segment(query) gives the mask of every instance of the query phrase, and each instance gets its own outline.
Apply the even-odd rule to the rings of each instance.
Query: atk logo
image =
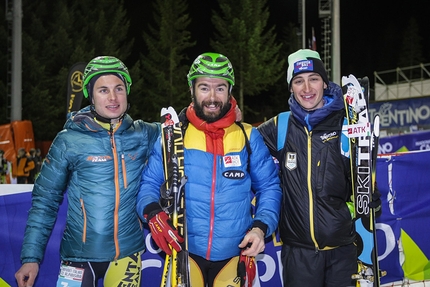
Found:
[[[87,157],[87,161],[94,162],[106,162],[112,160],[112,157],[108,155],[103,155],[105,156],[89,156]]]
[[[224,166],[227,167],[237,167],[241,166],[241,160],[239,155],[231,155],[229,156],[224,156],[223,158]]]
[[[306,71],[314,71],[313,64],[313,60],[301,60],[303,61],[296,62],[294,65],[294,73],[296,73]]]
[[[245,173],[243,171],[239,170],[230,170],[222,173],[222,174],[225,178],[232,179],[243,179],[245,177]]]
[[[286,157],[285,163],[285,167],[289,170],[294,170],[297,166],[297,154],[294,152],[287,152]]]
[[[371,132],[370,131],[370,123],[368,122],[366,123],[361,123],[350,125],[347,126],[348,137],[350,138],[363,137],[370,136]]]

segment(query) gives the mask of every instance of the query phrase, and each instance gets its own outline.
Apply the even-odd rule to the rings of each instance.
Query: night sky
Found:
[[[412,16],[417,20],[422,37],[423,55],[426,63],[430,62],[430,54],[424,51],[430,51],[430,0],[422,0],[402,1],[396,0],[340,0],[341,46],[341,75],[353,73],[359,77],[368,75],[373,81],[373,72],[395,69],[397,60],[401,56],[399,52],[399,44],[401,43],[403,31]],[[212,36],[211,19],[211,9],[217,7],[217,1],[188,0],[189,9],[192,20],[190,27],[193,39],[197,40],[197,46],[190,51],[190,61],[199,54],[210,49],[209,40]],[[139,1],[138,7],[134,1],[125,1],[132,26],[132,33],[135,38],[135,58],[138,51],[142,51],[143,43],[141,32],[153,18],[151,1]],[[267,0],[270,14],[269,25],[276,25],[278,33],[290,22],[298,24],[298,0]],[[306,25],[308,29],[315,28],[318,45],[320,42],[320,26],[321,21],[318,16],[318,0],[306,0]]]

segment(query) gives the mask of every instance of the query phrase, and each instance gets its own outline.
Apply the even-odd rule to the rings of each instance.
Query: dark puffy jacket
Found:
[[[341,149],[341,140],[342,126],[345,114],[342,93],[340,87],[331,83],[324,96],[325,106],[313,112],[307,112],[302,109],[292,96],[290,100],[291,115],[289,121],[286,145],[278,151],[277,145],[278,125],[278,117],[275,117],[258,127],[273,156],[280,160],[283,191],[283,204],[281,209],[280,228],[280,233],[282,241],[287,244],[314,249],[328,249],[352,243],[354,239],[354,227],[346,202],[350,200],[351,190],[350,179],[349,158],[343,155]]]
[[[184,139],[184,155],[185,173],[187,180],[185,187],[185,197],[189,252],[214,261],[224,260],[240,254],[239,244],[249,229],[255,221],[259,221],[267,225],[266,237],[271,235],[277,227],[282,193],[276,167],[262,138],[256,129],[247,124],[243,124],[249,139],[251,153],[248,158],[244,133],[238,125],[234,124],[226,128],[223,143],[224,155],[216,155],[206,150],[206,138],[204,132],[197,129],[190,123],[186,131]],[[138,197],[138,210],[141,217],[144,209],[149,203],[158,202],[160,195],[160,187],[164,180],[162,162],[161,144],[157,143],[142,176],[142,183]],[[251,189],[256,193],[256,209],[254,218],[251,212],[251,203],[253,196]]]
[[[63,129],[54,139],[34,186],[32,205],[29,214],[21,256],[22,262],[38,262],[42,260],[47,241],[56,219],[58,208],[67,189],[68,204],[67,221],[61,244],[61,256],[62,260],[105,262],[128,256],[144,249],[144,240],[138,216],[135,211],[137,193],[139,188],[140,176],[152,148],[160,132],[159,125],[146,123],[140,120],[134,121],[127,115],[112,133],[95,122],[88,107],[70,116]]]

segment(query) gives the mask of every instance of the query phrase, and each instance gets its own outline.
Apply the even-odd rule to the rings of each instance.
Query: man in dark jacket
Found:
[[[258,127],[272,155],[279,160],[283,190],[283,203],[280,220],[280,233],[283,244],[282,250],[283,276],[284,286],[293,287],[305,286],[334,287],[355,286],[355,282],[351,279],[351,275],[357,272],[357,252],[355,244],[355,230],[348,204],[351,200],[351,182],[349,158],[342,153],[341,144],[342,127],[345,115],[345,109],[341,87],[329,81],[324,65],[316,51],[304,49],[291,54],[288,58],[287,80],[291,94],[289,104],[291,112],[285,144],[278,146],[278,125],[280,125],[279,115],[269,120]]]

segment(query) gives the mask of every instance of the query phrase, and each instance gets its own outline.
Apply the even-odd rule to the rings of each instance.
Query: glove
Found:
[[[381,194],[378,189],[376,181],[375,184],[374,189],[372,195],[372,200],[369,204],[369,207],[373,208],[375,212],[375,216],[376,218],[380,216],[382,212],[382,203],[380,198],[381,196]]]
[[[246,283],[246,281],[248,282],[247,287],[251,287],[253,282],[256,275],[256,268],[255,259],[256,258],[247,256],[240,254],[239,259],[237,271],[237,275],[240,279],[241,281],[239,286],[244,287]]]
[[[144,217],[148,222],[149,227],[153,238],[158,247],[162,249],[165,253],[171,255],[172,253],[171,249],[169,246],[169,244],[178,252],[182,250],[182,248],[180,244],[184,242],[184,240],[178,233],[177,229],[173,226],[171,221],[167,214],[163,211],[160,211],[153,216],[154,212],[146,214],[144,214]]]

